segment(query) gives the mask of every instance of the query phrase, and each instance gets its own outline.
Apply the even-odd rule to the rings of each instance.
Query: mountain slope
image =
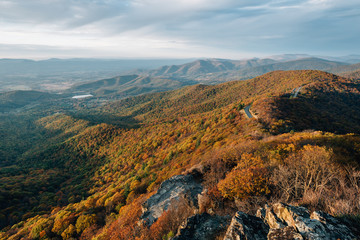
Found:
[[[55,100],[59,98],[59,95],[45,92],[33,91],[12,91],[10,92],[0,93],[0,112],[5,112],[13,110],[17,108],[20,108],[25,106],[25,105],[37,103],[49,100]]]
[[[309,84],[303,85],[297,97],[290,99],[290,95],[286,94],[271,98],[263,99],[254,103],[253,110],[259,112],[258,116],[271,131],[280,132],[294,130],[299,131],[309,129],[340,133],[360,133],[360,127],[358,123],[360,122],[360,108],[359,104],[360,98],[360,82],[341,78],[335,78],[328,81],[317,81]]]
[[[353,79],[360,79],[360,63],[356,63],[358,64],[355,64],[344,66],[333,68],[328,71],[331,72],[332,72],[341,76],[347,77]]]

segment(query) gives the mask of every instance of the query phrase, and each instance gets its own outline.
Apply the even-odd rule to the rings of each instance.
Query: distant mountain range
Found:
[[[0,99],[2,111],[6,111],[18,108],[37,101],[33,96],[45,96],[45,92],[33,92],[31,85],[59,88],[57,92],[66,93],[61,97],[69,97],[75,94],[90,94],[94,96],[109,99],[121,99],[131,96],[177,89],[186,86],[200,83],[205,84],[214,84],[236,80],[243,80],[253,78],[269,72],[280,70],[322,70],[352,79],[360,79],[360,63],[352,64],[318,58],[300,58],[308,55],[286,54],[264,59],[255,58],[246,60],[212,59],[203,59],[177,65],[166,65],[153,70],[136,70],[131,74],[89,81],[95,77],[99,78],[103,73],[97,73],[85,72],[93,68],[99,70],[109,64],[109,69],[122,62],[125,64],[121,68],[129,65],[133,66],[144,64],[156,65],[161,63],[160,59],[152,63],[146,60],[136,62],[132,65],[126,60],[84,60],[74,59],[66,60],[54,59],[43,61],[0,59],[0,75],[6,71],[12,71],[18,75],[27,68],[34,67],[31,71],[36,72],[40,68],[44,68],[44,76],[37,79],[37,75],[31,76],[26,75],[19,78],[14,77],[19,81],[6,81],[6,76],[3,80],[2,88],[8,84],[17,86],[16,90],[24,87],[29,91],[21,92],[12,91],[0,95]],[[60,69],[74,70],[77,68],[84,71],[85,76],[92,76],[87,79],[65,71],[59,80],[56,74],[52,76],[46,74],[62,70]],[[60,97],[55,94],[47,97],[54,99]],[[50,90],[34,86],[34,90]],[[95,67],[96,63],[101,65]]]
[[[270,56],[267,58],[273,59],[277,61],[289,61],[301,59],[306,58],[319,58],[327,60],[332,61],[342,62],[350,64],[359,63],[360,61],[360,55],[355,54],[344,56],[340,56],[336,57],[332,56],[325,56],[317,55],[317,56],[306,54],[283,54],[279,55],[276,55]]]
[[[36,60],[22,59],[0,59],[0,75],[7,74],[37,74],[41,75],[46,74],[51,74],[69,72],[84,72],[89,71],[93,72],[98,71],[112,71],[114,72],[127,71],[140,68],[145,69],[152,69],[169,63],[176,64],[181,64],[190,61],[190,59],[59,59],[53,58],[55,59],[42,60],[34,61]]]
[[[220,59],[216,58],[212,59],[199,59],[194,61],[193,59],[52,59],[35,61],[26,59],[0,59],[0,92],[16,90],[39,90],[59,92],[70,88],[75,85],[103,79],[109,79],[115,76],[128,75],[137,75],[146,76],[189,83],[199,83],[214,84],[234,80],[240,80],[252,78],[274,70],[303,70],[310,69],[327,71],[335,73],[343,73],[351,71],[356,71],[360,67],[355,63],[360,63],[360,55],[353,55],[341,57],[316,57],[305,54],[285,54],[267,57],[262,59],[256,58],[241,60]],[[159,79],[157,79],[153,87],[151,91],[159,85]],[[175,83],[175,87],[184,85]],[[146,92],[146,90],[141,90],[140,93]],[[167,85],[173,85],[174,83],[167,83]],[[165,87],[166,91],[171,88]]]
[[[151,76],[164,76],[177,79],[190,79],[205,83],[215,83],[224,82],[232,80],[247,79],[262,75],[268,72],[279,70],[316,70],[344,72],[348,69],[352,69],[351,65],[347,63],[327,60],[319,58],[304,58],[287,61],[291,56],[286,56],[284,58],[276,57],[281,60],[267,59],[260,59],[240,60],[212,59],[198,60],[193,62],[180,65],[175,65],[165,66],[146,72]],[[340,71],[345,65],[344,71]]]
[[[326,60],[318,58],[308,58],[279,62],[272,59],[255,59],[243,60],[213,59],[203,59],[179,65],[175,65],[163,66],[155,70],[143,71],[137,74],[127,75],[84,83],[77,84],[66,92],[86,93],[90,93],[97,97],[112,97],[121,98],[154,92],[158,92],[175,89],[188,85],[193,85],[198,83],[211,84],[225,82],[233,80],[241,80],[256,77],[272,71],[281,70],[308,70],[312,69],[333,72],[343,72],[357,69],[358,65],[350,65],[346,63]]]
[[[212,73],[228,71],[235,70],[239,70],[258,66],[265,65],[277,62],[277,61],[270,59],[258,59],[254,59],[246,60],[238,60],[216,59],[211,59],[199,60],[181,65],[164,66],[152,71],[150,71],[150,75],[155,76],[168,76],[179,77],[195,75]]]
[[[132,70],[139,69],[144,69],[148,70],[162,66],[166,64],[182,64],[191,61],[191,59],[52,59],[35,61],[26,59],[0,59],[0,92],[15,90],[33,90],[60,91],[67,88],[76,83],[92,81],[122,75]]]

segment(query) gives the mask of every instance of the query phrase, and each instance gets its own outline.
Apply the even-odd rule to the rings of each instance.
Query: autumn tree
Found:
[[[241,159],[239,163],[224,179],[219,182],[218,187],[223,196],[232,199],[245,199],[251,196],[264,195],[270,193],[268,185],[268,170],[265,166],[262,161],[259,157],[254,157],[249,154],[244,154]]]

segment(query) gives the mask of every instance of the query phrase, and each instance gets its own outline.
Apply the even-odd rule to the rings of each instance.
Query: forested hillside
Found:
[[[360,64],[358,63],[356,64],[349,65],[338,67],[336,67],[330,70],[332,72],[341,76],[346,77],[352,79],[360,79]]]
[[[360,86],[358,82],[342,78],[334,77],[333,79],[325,81],[317,81],[306,85],[302,85],[297,98],[293,98],[289,93],[271,98],[262,99],[254,103],[253,110],[259,113],[259,117],[264,125],[268,127],[269,131],[286,132],[290,129],[299,131],[308,129],[319,130],[337,133],[360,133],[359,123],[360,121]]]
[[[14,122],[4,122],[0,129],[0,135],[6,139],[0,149],[5,154],[9,149],[13,152],[0,162],[0,221],[1,228],[0,239],[170,239],[175,235],[182,222],[196,213],[208,213],[212,216],[233,216],[238,209],[252,214],[259,206],[280,201],[325,211],[348,221],[359,222],[360,206],[359,201],[360,177],[360,111],[359,107],[360,83],[325,72],[309,70],[297,71],[275,71],[250,80],[229,82],[218,85],[195,85],[172,91],[148,94],[107,103],[90,109],[81,102],[73,103],[76,110],[53,108],[54,113],[30,115],[26,121],[13,113]],[[204,188],[196,206],[185,198],[173,199],[171,206],[163,210],[153,224],[148,224],[144,219],[142,206],[149,197],[154,195],[164,181],[178,174],[190,175]],[[248,119],[242,109],[249,105],[256,117]],[[301,87],[297,97],[291,97],[293,89]],[[225,233],[219,230],[217,239],[222,239]],[[25,140],[20,148],[16,148],[21,140]],[[14,130],[17,122],[20,130]]]
[[[66,91],[71,92],[81,92],[90,93],[98,97],[107,97],[120,99],[125,97],[134,96],[146,93],[159,92],[169,90],[177,89],[187,85],[192,85],[198,83],[194,81],[186,80],[181,81],[173,79],[169,79],[162,77],[155,77],[135,75],[127,75],[106,79],[100,80],[93,82],[78,84]]]

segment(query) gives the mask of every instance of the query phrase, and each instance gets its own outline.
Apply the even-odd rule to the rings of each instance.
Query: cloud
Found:
[[[74,49],[74,53],[78,53],[77,49],[89,49],[94,55],[114,49],[119,54],[129,54],[134,56],[154,54],[187,57],[195,53],[201,56],[218,55],[275,54],[280,52],[333,53],[351,53],[355,51],[360,34],[354,27],[360,24],[360,2],[356,0],[272,0],[268,1],[252,0],[178,0],[174,1],[164,0],[6,0],[0,0],[0,44],[16,46],[29,45]]]

